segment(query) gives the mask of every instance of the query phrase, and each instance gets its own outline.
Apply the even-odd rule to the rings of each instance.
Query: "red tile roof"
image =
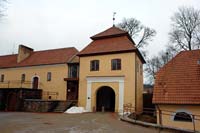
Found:
[[[102,39],[93,41],[78,54],[79,56],[82,55],[86,55],[101,53],[114,52],[127,51],[132,50],[136,50],[136,48],[130,40],[125,36],[119,36],[121,37],[110,38]]]
[[[181,52],[169,62],[162,68],[160,70],[156,75],[156,77],[153,95],[153,103],[158,104],[200,104],[200,50],[194,50],[192,51],[185,51]]]
[[[94,40],[105,38],[108,38],[117,36],[128,35],[128,32],[125,31],[118,28],[114,26],[106,30],[95,35],[90,38]]]
[[[135,46],[135,44],[129,35],[128,32],[122,30],[114,26],[102,32],[91,37],[92,40],[93,38],[93,41],[86,47],[80,52],[79,52],[78,56],[86,56],[91,55],[116,53],[127,52],[136,52],[142,61],[142,62],[146,63],[145,62],[139,51]]]
[[[31,54],[29,57],[19,63],[17,63],[17,54],[13,55],[0,56],[0,68],[6,68],[19,67],[32,66],[43,65],[58,64],[67,63],[68,60],[73,56],[78,53],[78,50],[76,48],[72,47],[70,48],[54,49],[50,50],[40,51],[36,51],[32,53]]]

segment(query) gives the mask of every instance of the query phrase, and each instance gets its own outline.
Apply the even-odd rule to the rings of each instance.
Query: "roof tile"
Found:
[[[113,26],[113,27],[110,28],[102,32],[91,37],[92,40],[93,38],[93,41],[78,54],[79,56],[86,55],[95,54],[104,53],[115,52],[132,51],[137,49],[133,41],[130,37],[127,32],[118,28]]]
[[[153,95],[153,103],[158,104],[200,104],[200,64],[197,63],[200,58],[200,50],[194,50],[192,51],[185,51],[181,52],[169,62],[162,68],[161,68],[159,72],[157,72],[156,77]]]
[[[114,26],[110,28],[109,28],[106,30],[95,35],[90,38],[94,40],[105,38],[107,38],[115,36],[128,35],[128,32],[125,31]]]
[[[76,48],[72,47],[68,48],[55,49],[42,51],[36,51],[32,53],[31,54],[29,57],[19,63],[17,63],[17,54],[13,55],[0,56],[0,68],[4,68],[19,67],[31,66],[42,65],[59,64],[63,63],[67,63],[68,60],[73,56],[78,53],[78,50]]]

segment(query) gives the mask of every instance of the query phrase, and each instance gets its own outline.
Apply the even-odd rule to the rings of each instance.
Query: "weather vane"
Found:
[[[116,12],[113,12],[113,26],[115,26],[115,18]]]

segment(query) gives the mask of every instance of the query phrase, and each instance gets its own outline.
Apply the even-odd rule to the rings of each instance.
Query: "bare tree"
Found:
[[[137,48],[140,48],[140,50],[143,56],[146,60],[147,62],[144,69],[146,74],[149,78],[152,83],[153,81],[154,77],[154,74],[157,70],[160,65],[159,64],[159,58],[156,58],[148,59],[147,54],[148,51],[144,50],[145,46],[148,45],[148,44],[156,34],[156,32],[155,30],[145,26],[143,26],[139,20],[133,18],[129,18],[129,19],[124,18],[121,23],[120,23],[116,26],[128,32],[129,34],[135,42]]]
[[[148,84],[153,84],[154,82],[156,72],[159,70],[162,65],[162,63],[160,61],[159,57],[155,56],[150,59],[147,59],[146,61],[145,70],[144,68],[145,72],[146,77],[147,75],[148,80]]]
[[[147,76],[149,83],[149,84],[153,84],[154,82],[155,76],[157,71],[172,59],[179,51],[175,46],[171,45],[167,45],[165,50],[160,52],[159,52],[158,56],[155,56],[151,58],[146,58],[145,73],[146,77]]]
[[[136,42],[136,46],[137,48],[141,48],[148,44],[156,34],[156,31],[155,30],[145,26],[143,26],[139,20],[133,18],[129,18],[129,19],[124,18],[122,22],[117,25],[119,28],[123,29],[128,32],[131,37],[135,40],[139,40],[140,41]]]
[[[180,49],[187,50],[198,49],[200,45],[200,10],[196,10],[192,7],[181,7],[174,15],[171,19],[172,21],[172,28],[170,34],[169,32],[170,40],[170,41],[178,46],[179,46]]]
[[[0,18],[4,16],[5,6],[5,2],[6,4],[7,0],[0,0]]]

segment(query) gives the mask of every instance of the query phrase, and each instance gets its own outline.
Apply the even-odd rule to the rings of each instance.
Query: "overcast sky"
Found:
[[[148,47],[150,55],[154,55],[164,48],[164,47],[168,42],[168,33],[170,29],[171,17],[175,11],[177,11],[179,6],[192,6],[197,9],[200,9],[200,0],[8,0],[6,15],[0,22],[0,55],[10,54],[14,51],[16,53],[19,44],[24,44],[36,50],[41,50],[58,48],[69,47],[76,47],[79,51],[86,46],[91,41],[89,37],[112,26],[112,16],[113,12],[117,12],[116,17],[116,23],[120,23],[123,18],[135,18],[141,21],[146,26],[153,28],[157,31],[157,35]]]

